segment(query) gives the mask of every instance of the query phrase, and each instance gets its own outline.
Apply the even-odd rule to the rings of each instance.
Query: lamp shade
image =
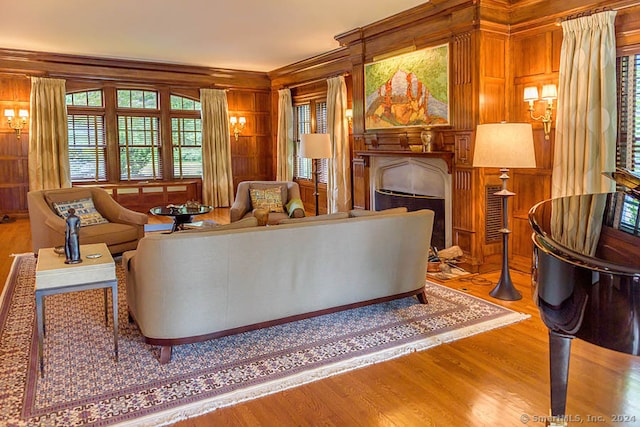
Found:
[[[524,92],[524,101],[536,101],[538,98],[538,91],[537,87],[533,86],[531,87],[525,87]]]
[[[313,134],[302,134],[300,140],[299,151],[298,153],[300,157],[305,158],[317,159],[324,158],[331,158],[331,143],[329,134],[311,133]]]
[[[478,125],[476,131],[473,165],[475,167],[518,168],[536,168],[532,129],[531,123],[497,123],[495,124],[486,124]]]

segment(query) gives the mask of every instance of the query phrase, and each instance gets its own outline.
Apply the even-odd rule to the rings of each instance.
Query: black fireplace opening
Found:
[[[422,209],[429,209],[434,211],[435,215],[431,245],[439,249],[445,248],[445,199],[442,197],[407,193],[382,189],[375,190],[375,207],[376,211],[399,207],[406,207],[408,211],[416,211]]]

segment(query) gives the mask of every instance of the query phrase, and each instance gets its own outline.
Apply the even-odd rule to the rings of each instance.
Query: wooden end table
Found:
[[[114,348],[115,359],[118,360],[118,290],[114,261],[105,243],[94,244],[81,245],[80,250],[82,262],[77,264],[65,264],[65,256],[56,254],[52,248],[39,249],[36,270],[36,276],[35,291],[37,318],[38,352],[39,364],[41,376],[44,376],[43,346],[43,339],[45,334],[44,301],[45,296],[63,293],[104,288],[105,325],[108,325],[107,289],[111,287],[112,295]],[[98,254],[98,257],[91,257]]]

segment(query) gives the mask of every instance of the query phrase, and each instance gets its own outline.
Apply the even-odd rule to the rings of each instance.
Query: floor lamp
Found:
[[[532,129],[531,124],[525,123],[504,123],[478,125],[476,130],[473,163],[473,167],[479,167],[500,168],[502,184],[502,190],[493,194],[502,198],[502,230],[501,228],[503,246],[502,251],[502,265],[501,276],[495,288],[490,292],[491,296],[498,299],[511,301],[521,299],[522,295],[515,289],[510,275],[508,261],[508,239],[510,232],[508,225],[508,198],[516,194],[507,189],[508,172],[510,168],[536,168]]]
[[[318,163],[319,159],[331,157],[331,143],[329,134],[310,133],[312,134],[301,134],[299,149],[298,153],[300,157],[313,159],[313,170],[315,190],[314,194],[315,198],[315,215],[319,216],[319,205],[318,178],[319,172]]]

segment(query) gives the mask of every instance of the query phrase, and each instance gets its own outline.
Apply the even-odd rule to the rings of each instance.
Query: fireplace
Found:
[[[370,174],[372,210],[381,210],[393,207],[406,206],[409,211],[421,209],[430,209],[436,212],[432,240],[432,245],[440,249],[452,246],[451,177],[448,171],[446,162],[440,158],[397,157],[371,157]]]

